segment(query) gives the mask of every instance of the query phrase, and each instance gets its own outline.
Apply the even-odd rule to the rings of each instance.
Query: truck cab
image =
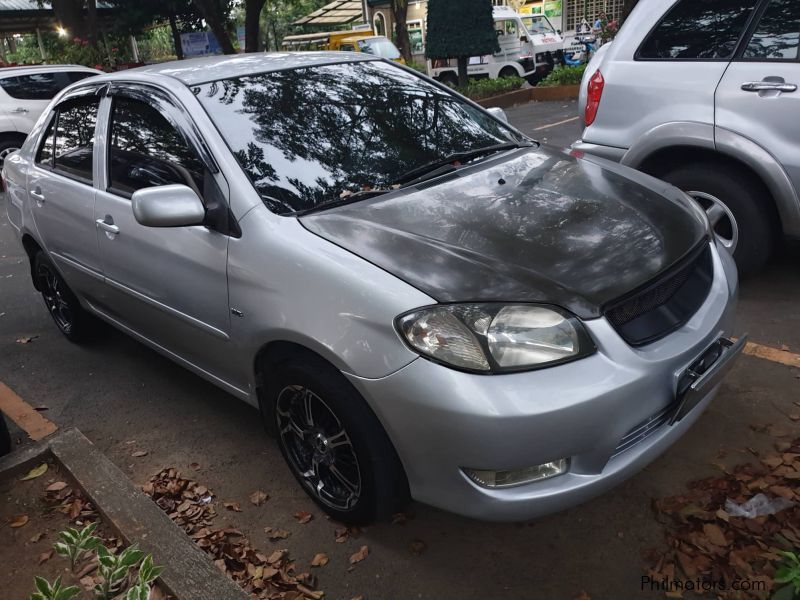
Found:
[[[550,73],[556,65],[561,63],[563,58],[563,38],[544,15],[520,15],[508,6],[498,6],[493,9],[494,24],[498,39],[499,51],[493,54],[471,57],[468,66],[468,76],[476,78],[494,78],[516,76],[526,79],[531,85],[535,85]],[[428,61],[428,73],[436,79],[451,86],[457,85],[457,58]]]

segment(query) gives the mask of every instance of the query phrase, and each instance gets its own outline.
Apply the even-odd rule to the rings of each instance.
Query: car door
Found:
[[[780,162],[794,183],[795,189],[800,190],[800,3],[796,0],[769,0],[763,3],[759,17],[750,29],[748,37],[725,74],[716,94],[716,127],[733,131],[756,142]]]
[[[96,300],[103,288],[102,271],[97,244],[94,220],[95,191],[94,187],[93,148],[101,88],[86,88],[64,99],[55,107],[40,139],[34,162],[29,171],[27,188],[30,205],[39,240],[56,266],[76,293],[90,300]]]
[[[208,157],[202,158],[193,139],[191,120],[167,95],[156,90],[120,85],[112,88],[102,110],[103,149],[101,161],[104,165],[94,215],[106,286],[102,309],[106,315],[197,369],[211,374],[228,383],[236,369],[230,358],[230,327],[226,268],[229,234],[226,217],[229,213],[226,200],[227,183]],[[138,189],[171,184],[184,184],[194,189],[205,203],[208,223],[202,226],[153,228],[139,224],[132,213],[131,196]]]

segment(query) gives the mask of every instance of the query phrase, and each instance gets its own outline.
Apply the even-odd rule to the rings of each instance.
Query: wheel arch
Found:
[[[647,132],[623,156],[621,163],[656,177],[664,174],[673,167],[691,162],[714,162],[745,172],[765,188],[770,209],[779,221],[784,233],[791,236],[800,237],[800,198],[787,174],[777,160],[768,152],[756,143],[733,132],[699,123],[680,122],[661,125]]]
[[[26,253],[29,259],[31,278],[34,287],[37,291],[41,291],[35,272],[35,257],[38,252],[43,252],[44,250],[34,238],[28,233],[24,233],[21,238],[21,242]]]

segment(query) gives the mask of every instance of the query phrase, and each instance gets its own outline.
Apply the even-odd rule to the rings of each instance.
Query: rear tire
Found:
[[[738,233],[738,237],[733,255],[741,276],[745,277],[756,273],[762,269],[769,259],[775,246],[778,228],[777,216],[769,193],[762,183],[747,173],[719,163],[701,163],[701,164],[677,166],[660,177],[688,193],[697,193],[701,201],[708,197],[716,199],[733,216]],[[722,239],[732,235],[730,226],[724,222],[724,216],[723,221],[717,224],[715,233]]]
[[[11,452],[12,442],[8,426],[2,413],[0,413],[0,456],[5,456]]]
[[[10,153],[20,149],[24,141],[24,138],[19,139],[12,137],[5,137],[0,140],[0,169],[2,169],[5,159]]]
[[[84,310],[78,299],[52,264],[43,251],[38,251],[34,258],[34,268],[33,273],[47,309],[59,329],[66,338],[75,343],[82,343],[88,341],[96,331],[97,325],[96,319]]]
[[[401,463],[381,424],[363,399],[338,370],[322,360],[310,357],[292,359],[270,367],[261,401],[262,411],[268,429],[276,430],[279,447],[291,471],[304,490],[321,509],[337,521],[350,524],[364,524],[387,517],[401,509],[409,501],[408,486]]]
[[[518,72],[514,68],[510,67],[504,67],[499,73],[498,77],[501,78],[519,77]]]

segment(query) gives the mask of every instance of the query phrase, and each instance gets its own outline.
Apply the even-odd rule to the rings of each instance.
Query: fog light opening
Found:
[[[491,488],[501,488],[515,486],[547,479],[563,474],[569,469],[569,459],[559,459],[559,460],[521,469],[505,470],[483,470],[463,468],[463,472],[473,481],[482,487]]]

